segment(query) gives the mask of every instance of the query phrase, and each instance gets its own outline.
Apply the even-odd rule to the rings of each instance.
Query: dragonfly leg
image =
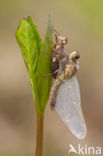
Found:
[[[59,72],[59,69],[58,69],[52,73],[44,74],[40,77],[45,77],[53,75]]]
[[[52,57],[56,55],[50,54],[49,54],[45,52],[40,51],[40,53],[42,53],[43,54],[51,57],[52,55]]]

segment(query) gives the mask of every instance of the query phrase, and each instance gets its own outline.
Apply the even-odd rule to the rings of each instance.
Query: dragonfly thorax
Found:
[[[58,75],[59,80],[63,81],[66,80],[70,79],[75,73],[77,70],[77,64],[76,63],[72,61],[73,62],[68,62],[65,67],[63,71],[58,74],[59,76]],[[61,74],[60,75],[60,73],[61,73]]]

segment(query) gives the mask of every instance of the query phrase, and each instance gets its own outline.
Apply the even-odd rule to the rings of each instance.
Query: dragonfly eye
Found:
[[[75,59],[79,59],[80,57],[79,53],[77,52],[76,51]]]
[[[74,60],[76,60],[80,58],[80,56],[78,52],[74,51],[71,53],[71,58]]]

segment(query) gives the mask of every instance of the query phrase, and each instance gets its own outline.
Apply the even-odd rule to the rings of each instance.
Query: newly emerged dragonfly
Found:
[[[74,51],[68,55],[69,54],[64,55],[63,60],[62,58],[59,62],[59,69],[56,77],[54,80],[53,85],[51,89],[49,100],[49,104],[50,104],[52,111],[55,107],[60,116],[67,126],[75,136],[79,139],[84,139],[86,135],[86,127],[85,122],[82,111],[81,106],[80,93],[79,84],[76,75],[76,73],[78,69],[78,65],[77,61],[79,57],[80,57],[78,53]]]

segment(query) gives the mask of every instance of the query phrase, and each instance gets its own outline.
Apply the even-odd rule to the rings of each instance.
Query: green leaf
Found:
[[[28,18],[23,19],[20,23],[18,28],[16,32],[16,38],[20,46],[24,60],[26,67],[27,71],[30,81],[31,86],[32,88],[33,94],[35,97],[36,108],[37,107],[38,107],[39,100],[36,80],[36,74],[37,62],[38,58],[41,45],[41,41],[39,33],[31,18],[30,17],[26,17]],[[40,109],[38,108],[37,108],[38,110]]]
[[[41,41],[39,33],[31,18],[30,17],[26,17],[28,18],[23,19],[20,23],[16,33],[16,38],[18,42],[21,49],[24,60],[29,78],[34,98],[35,98],[36,109],[38,113],[43,114],[44,111],[46,106],[50,90],[51,86],[52,79],[51,74],[51,63],[52,47],[52,35],[50,22],[49,20],[47,32],[44,40],[42,44]],[[50,76],[45,76],[46,74],[50,74]],[[48,54],[43,54],[42,52],[46,53]],[[50,55],[50,56],[47,55],[51,54]]]
[[[53,44],[52,38],[51,23],[51,22],[49,19],[48,25],[47,32],[44,40],[41,46],[41,50],[40,50],[41,52],[39,56],[37,68],[37,82],[38,90],[40,101],[40,108],[42,112],[44,111],[48,100],[50,90],[52,81],[51,72],[51,67],[52,51],[53,46],[52,42]]]

